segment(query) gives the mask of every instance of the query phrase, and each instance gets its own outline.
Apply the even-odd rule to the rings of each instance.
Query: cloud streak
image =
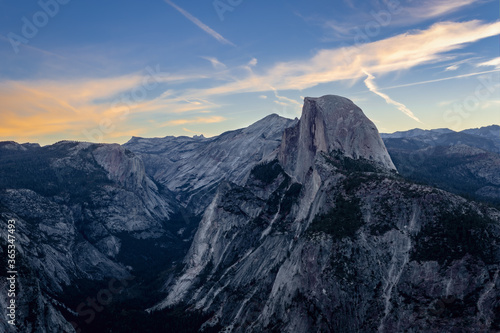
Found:
[[[379,92],[386,89],[431,83],[480,74],[475,73],[384,88],[378,88],[370,76],[377,77],[384,74],[405,71],[424,64],[443,62],[447,52],[459,50],[469,44],[485,38],[500,34],[500,22],[486,23],[479,21],[463,22],[442,22],[431,26],[425,30],[417,30],[378,41],[357,46],[320,50],[311,57],[299,60],[276,63],[266,68],[255,66],[256,60],[243,67],[229,68],[222,71],[212,71],[208,74],[191,74],[179,73],[175,75],[165,73],[155,78],[162,84],[158,89],[166,89],[163,93],[159,91],[128,107],[112,106],[112,100],[123,92],[128,92],[141,85],[144,76],[139,73],[108,78],[92,78],[55,81],[45,80],[0,81],[0,98],[2,105],[0,116],[0,137],[5,139],[20,138],[22,133],[22,139],[39,141],[56,135],[80,139],[73,134],[83,129],[94,128],[104,118],[111,119],[117,127],[117,134],[126,125],[134,125],[133,121],[145,117],[149,119],[158,115],[214,110],[220,106],[215,101],[220,96],[239,93],[260,93],[275,92],[274,96],[269,94],[270,100],[298,107],[299,102],[279,95],[278,91],[307,89],[325,83],[342,81],[363,80],[382,97],[415,121],[420,121],[409,109]],[[178,121],[176,125],[200,123],[210,123],[210,119],[192,118],[186,122]],[[197,88],[186,89],[184,84],[176,86],[178,82],[191,82],[193,87],[200,82]],[[489,66],[496,66],[498,59],[482,63]],[[125,111],[130,115],[125,121],[121,119]],[[165,122],[164,126],[176,126],[175,122]]]
[[[364,81],[365,84],[370,91],[381,97],[385,100],[387,104],[391,104],[395,106],[403,113],[407,116],[416,121],[420,123],[422,123],[414,114],[414,113],[403,104],[392,99],[386,94],[383,93],[379,91],[374,81],[375,77],[369,73],[365,71],[364,73],[368,76],[367,77]]]
[[[500,69],[500,57],[498,57],[493,59],[492,59],[486,62],[481,63],[476,66],[493,66],[497,68],[498,69]]]
[[[227,67],[224,63],[220,62],[217,58],[214,57],[202,56],[200,58],[204,59],[210,62],[212,65],[214,69],[226,69]]]
[[[252,72],[248,77],[235,80],[229,83],[202,90],[193,90],[187,93],[196,96],[211,96],[247,92],[260,92],[269,91],[271,87],[281,90],[301,90],[313,87],[323,83],[347,80],[357,80],[365,76],[363,69],[373,74],[381,74],[407,70],[416,66],[440,61],[444,53],[463,48],[468,44],[485,38],[500,34],[500,22],[490,23],[483,23],[479,21],[468,22],[443,22],[433,25],[428,29],[402,34],[379,41],[355,46],[332,49],[325,49],[318,51],[312,58],[305,60],[284,62],[278,63],[259,75]]]
[[[415,5],[407,8],[406,11],[410,16],[415,18],[419,20],[419,21],[434,18],[458,11],[464,7],[466,7],[478,2],[477,0],[427,0],[425,1],[416,3]]]
[[[165,73],[153,77],[138,73],[133,74],[115,77],[57,81],[45,80],[7,81],[0,82],[0,99],[2,103],[2,112],[0,112],[0,140],[10,140],[14,138],[23,142],[27,141],[45,143],[49,140],[55,142],[49,138],[56,135],[77,140],[90,140],[83,133],[99,127],[103,120],[110,123],[115,130],[105,133],[104,140],[113,141],[120,135],[125,135],[133,132],[137,137],[139,132],[147,130],[143,128],[137,128],[137,124],[132,120],[141,114],[152,114],[160,112],[176,113],[191,112],[216,108],[216,104],[198,98],[195,103],[186,100],[182,97],[175,97],[172,91],[167,91],[159,96],[154,95],[148,96],[143,100],[131,97],[134,89],[143,85],[144,79],[148,77],[147,84],[152,84],[156,81],[164,84],[194,80],[203,79],[204,75],[169,75]],[[121,96],[128,96],[123,103]],[[128,126],[134,130],[124,131]]]
[[[420,23],[429,20],[451,14],[471,5],[478,3],[478,0],[426,0],[416,1],[411,4],[401,1],[372,1],[368,2],[370,6],[374,10],[364,10],[356,9],[353,3],[349,1],[351,8],[355,10],[353,14],[349,17],[343,17],[339,20],[332,19],[324,20],[319,17],[302,17],[307,22],[319,23],[329,33],[322,39],[325,41],[347,40],[352,40],[358,36],[363,27],[359,25],[359,22],[383,23],[383,27],[397,27]],[[362,1],[365,6],[367,1]]]
[[[423,81],[410,83],[381,88],[378,90],[386,90],[398,88],[409,87],[413,86],[426,84],[439,82],[443,81],[456,79],[470,77],[485,74],[496,72],[500,72],[500,69],[496,70],[493,70],[480,72],[464,74],[455,76],[438,79],[431,80],[427,80]]]
[[[196,25],[201,29],[223,44],[232,45],[230,46],[235,46],[234,44],[205,24],[188,12],[174,3],[170,0],[164,0],[164,1],[179,12],[189,20]]]
[[[188,119],[178,119],[165,122],[161,125],[161,127],[172,126],[184,125],[189,124],[205,124],[216,123],[221,122],[227,120],[225,117],[219,116],[213,116],[209,117],[199,117]]]

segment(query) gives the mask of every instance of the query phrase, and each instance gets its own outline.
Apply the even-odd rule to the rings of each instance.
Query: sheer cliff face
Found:
[[[316,155],[321,152],[341,151],[345,156],[355,159],[363,158],[374,162],[384,168],[391,170],[396,170],[394,166],[376,127],[351,100],[343,97],[330,95],[317,98],[305,98],[302,115],[299,124],[285,131],[279,153],[279,159],[286,171],[295,176],[299,181],[303,181],[305,175],[313,163]]]
[[[175,263],[182,260],[194,235],[199,219],[185,211],[202,212],[212,199],[218,183],[226,178],[236,182],[244,182],[252,166],[263,158],[276,153],[284,129],[297,121],[271,115],[246,128],[225,133],[218,137],[208,139],[198,138],[132,139],[125,147],[117,144],[96,144],[63,141],[49,146],[0,142],[0,221],[16,219],[19,271],[24,274],[19,280],[18,302],[26,305],[17,312],[18,329],[24,332],[73,332],[70,322],[82,320],[74,312],[80,298],[85,300],[89,286],[98,286],[111,280],[133,277],[152,281],[165,271],[174,270]],[[9,332],[13,329],[7,323],[6,310],[0,313],[0,332]],[[0,228],[0,255],[6,254],[6,228]],[[142,303],[152,299],[151,294],[134,296]],[[4,290],[6,279],[0,280],[0,287]],[[141,155],[131,152],[127,147],[140,151]],[[0,278],[7,274],[0,266]],[[7,305],[0,299],[0,310]]]
[[[65,142],[44,147],[0,141],[0,220],[15,219],[19,268],[19,329],[24,332],[72,332],[70,321],[84,322],[74,308],[108,280],[136,277],[134,286],[97,316],[106,323],[137,319],[142,325],[154,320],[151,331],[165,326],[165,314],[180,317],[190,329],[194,321],[205,322],[202,329],[224,328],[223,332],[445,332],[471,327],[472,332],[500,331],[500,212],[431,187],[413,184],[397,174],[373,123],[350,100],[336,96],[306,99],[301,121],[271,115],[245,129],[228,132],[213,138],[192,138],[132,139],[126,146]],[[0,228],[0,255],[7,252],[6,228]],[[4,311],[0,313],[0,331],[9,332]],[[186,210],[204,214],[200,223],[187,214]],[[162,310],[178,306],[170,312],[146,314],[145,309]],[[0,277],[7,275],[4,267],[0,266]],[[1,279],[0,289],[5,290],[6,279]],[[7,305],[0,297],[0,310]],[[96,329],[85,325],[84,332]],[[96,328],[110,330],[105,324]]]
[[[343,332],[439,332],[473,326],[479,332],[499,327],[500,269],[500,212],[468,202],[462,198],[433,188],[410,183],[398,175],[372,123],[347,99],[331,96],[316,99],[307,98],[300,123],[285,132],[279,152],[279,159],[255,166],[245,184],[222,183],[204,215],[185,261],[184,271],[172,282],[167,283],[168,297],[151,310],[157,310],[184,303],[213,315],[205,324],[205,328],[219,324],[228,332],[313,332],[320,331]]]
[[[164,223],[174,212],[174,202],[157,188],[156,184],[145,174],[143,162],[136,156],[119,145],[106,145],[70,142],[61,142],[51,146],[41,147],[37,146],[29,147],[12,143],[8,146],[0,145],[0,217],[2,221],[12,219],[16,220],[16,233],[17,261],[19,274],[17,302],[21,305],[17,312],[18,331],[29,332],[72,332],[73,328],[61,313],[61,309],[68,308],[66,290],[80,290],[79,281],[84,280],[88,283],[126,278],[131,275],[129,258],[122,256],[122,250],[127,247],[126,241],[130,238],[138,242],[144,238],[154,239],[158,244],[163,242],[162,236],[168,233]],[[1,228],[0,233],[0,254],[6,255],[7,228]],[[6,324],[5,311],[0,314],[0,332],[11,332],[13,328]],[[0,286],[5,289],[3,279]],[[1,309],[6,304],[0,303]]]

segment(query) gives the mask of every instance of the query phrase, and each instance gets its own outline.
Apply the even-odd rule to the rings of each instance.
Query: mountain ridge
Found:
[[[278,159],[256,166],[245,184],[223,183],[204,215],[184,263],[186,268],[174,279],[166,282],[167,297],[149,310],[156,311],[174,306],[180,302],[212,316],[202,327],[209,328],[217,325],[227,332],[257,332],[266,331],[289,332],[332,331],[352,332],[365,331],[393,332],[409,330],[435,332],[472,325],[480,331],[492,327],[499,305],[493,300],[498,296],[489,287],[498,284],[500,249],[483,244],[495,244],[500,238],[499,211],[469,203],[465,199],[431,187],[411,183],[377,162],[363,157],[371,154],[353,156],[334,145],[328,147],[321,121],[306,115],[293,127],[286,130]],[[475,307],[481,308],[480,314],[440,317],[419,309],[432,307],[432,300],[450,296],[459,301],[461,314],[468,313]],[[476,237],[465,247],[465,239],[454,232],[450,221],[459,220]],[[447,279],[460,267],[467,267],[456,281]],[[301,128],[312,129],[304,141],[297,140]],[[303,165],[296,166],[289,156],[304,157]],[[463,302],[466,297],[490,301],[473,304]],[[440,235],[449,233],[452,240],[444,241]],[[307,148],[311,154],[297,152]],[[489,277],[479,282],[482,273]],[[305,105],[304,113],[313,109]]]
[[[273,114],[243,129],[226,132],[214,138],[195,137],[133,138],[125,145],[63,141],[49,146],[0,142],[0,216],[4,219],[15,218],[18,222],[19,248],[25,274],[20,281],[21,297],[30,308],[19,310],[20,327],[28,332],[71,331],[70,321],[76,321],[84,332],[126,331],[133,328],[156,332],[172,322],[179,328],[189,322],[194,330],[237,332],[285,331],[296,332],[325,331],[412,331],[441,332],[452,328],[475,327],[477,332],[500,328],[498,287],[500,283],[500,211],[429,186],[416,184],[396,172],[392,159],[374,124],[347,98],[331,95],[306,99],[301,119],[290,120]],[[76,310],[79,298],[83,300],[109,279],[129,279],[133,274],[135,281],[90,324]],[[454,141],[456,136],[416,141],[412,138],[390,139],[396,149],[410,145],[422,148]],[[451,156],[486,156],[481,148],[455,143],[443,150],[448,162]],[[489,156],[477,171],[490,174],[491,160]],[[5,243],[0,241],[0,253],[8,251]],[[463,132],[459,138],[477,137]],[[469,142],[484,143],[487,137]]]
[[[355,159],[362,158],[373,161],[388,169],[396,170],[381,139],[375,126],[352,101],[346,98],[334,95],[328,95],[318,98],[305,97],[302,115],[298,124],[291,128],[285,130],[284,137],[280,149],[278,157],[284,168],[301,182],[312,164],[316,155],[321,152],[329,152],[335,150],[341,151],[347,156]]]
[[[400,173],[409,179],[441,188],[466,197],[495,205],[500,205],[500,184],[498,178],[498,173],[500,157],[500,126],[492,125],[477,129],[465,130],[460,132],[446,131],[439,133],[429,131],[413,130],[405,132],[398,132],[394,135],[386,135],[383,139],[390,154]]]

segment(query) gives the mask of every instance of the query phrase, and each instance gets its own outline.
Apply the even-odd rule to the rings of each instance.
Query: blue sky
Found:
[[[446,0],[405,0],[274,1],[220,0],[199,2],[174,0],[122,1],[67,0],[15,1],[0,0],[0,139],[47,144],[64,139],[124,143],[132,136],[155,137],[202,134],[210,136],[248,125],[271,113],[276,113],[289,118],[300,117],[303,97],[336,94],[351,98],[373,120],[382,133],[419,127],[427,129],[445,127],[457,130],[500,123],[500,10],[498,1]]]

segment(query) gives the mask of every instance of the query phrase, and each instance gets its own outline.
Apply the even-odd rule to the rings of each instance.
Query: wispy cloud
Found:
[[[405,8],[405,10],[409,16],[413,17],[419,20],[435,18],[441,16],[455,12],[463,8],[479,2],[480,1],[474,0],[424,0],[416,3],[412,6]]]
[[[29,45],[29,44],[20,43],[18,46],[19,47],[20,46],[27,49],[32,50],[45,55],[52,56],[56,57],[62,60],[66,60],[68,59],[60,55],[43,49]],[[0,35],[0,40],[2,40],[10,44],[12,43],[10,39],[1,34]]]
[[[12,139],[44,143],[53,135],[80,140],[90,140],[83,133],[100,127],[103,121],[107,124],[112,124],[113,130],[102,132],[105,136],[104,140],[113,140],[119,135],[125,135],[129,132],[136,135],[141,131],[133,121],[135,115],[159,112],[179,113],[193,111],[206,110],[218,106],[202,99],[198,99],[188,102],[184,98],[174,96],[172,91],[167,91],[156,98],[154,94],[142,99],[134,100],[131,94],[135,88],[140,88],[147,76],[136,73],[129,75],[107,78],[53,81],[49,80],[8,81],[0,82],[0,99],[2,103],[2,112],[0,112],[0,140]],[[194,79],[199,79],[204,76],[176,75],[155,76],[158,83],[179,82]],[[121,94],[128,96],[122,101]],[[129,126],[136,129],[125,130]],[[153,83],[148,80],[147,84]]]
[[[343,0],[344,3],[349,7],[353,9],[355,9],[356,8],[354,4],[353,0]]]
[[[485,74],[496,72],[500,72],[500,69],[496,70],[494,70],[478,72],[459,75],[443,78],[438,79],[421,81],[417,82],[392,86],[382,88],[379,90],[387,90],[397,88],[409,87],[418,85],[422,85],[432,83],[463,78]]]
[[[414,113],[403,104],[392,99],[386,94],[383,93],[379,91],[374,81],[375,77],[369,73],[365,71],[364,73],[368,76],[367,77],[364,81],[365,84],[370,91],[383,98],[386,102],[386,103],[391,104],[395,106],[402,112],[407,116],[416,121],[420,123],[422,123],[414,114]]]
[[[476,66],[488,66],[497,67],[495,68],[500,69],[500,57],[498,57],[493,59],[492,59],[486,62],[481,63]]]
[[[368,42],[378,38],[366,33],[367,26],[371,24],[387,29],[394,27],[404,27],[412,24],[416,24],[433,19],[440,18],[458,11],[466,7],[483,2],[493,1],[491,0],[432,0],[410,1],[358,1],[359,9],[352,0],[344,1],[353,10],[352,14],[346,16],[344,12],[342,17],[335,19],[330,18],[326,19],[318,15],[306,17],[298,14],[299,17],[312,24],[322,26],[327,34],[321,39],[327,42],[340,40],[348,42],[358,43],[358,39],[366,38]],[[362,11],[360,7],[366,7]]]
[[[266,68],[255,66],[256,61],[246,62],[241,66],[211,73],[189,73],[167,74],[156,77],[165,92],[159,91],[143,100],[124,108],[110,105],[115,96],[140,86],[144,76],[139,73],[108,78],[91,78],[61,81],[41,80],[0,81],[0,98],[2,105],[0,116],[0,139],[19,138],[23,132],[23,140],[40,141],[51,135],[71,137],[77,139],[73,133],[98,126],[102,119],[110,119],[117,127],[116,133],[123,132],[123,124],[130,124],[141,116],[176,114],[215,110],[220,106],[215,102],[218,96],[237,93],[260,93],[256,96],[267,94],[269,100],[288,104],[294,108],[302,103],[281,95],[277,91],[302,90],[324,83],[367,79],[364,71],[374,76],[405,71],[424,64],[443,62],[448,52],[459,50],[473,42],[500,34],[500,22],[486,23],[479,21],[463,22],[443,22],[433,25],[427,29],[398,35],[382,40],[358,46],[320,50],[309,58],[277,63]],[[495,70],[473,73],[382,88],[374,87],[378,93],[387,89],[430,83],[499,71]],[[223,121],[221,118],[184,118],[163,125],[168,126]],[[479,65],[496,66],[500,60],[494,58]],[[168,83],[193,82],[190,89]],[[394,104],[403,112],[413,119],[404,106]],[[127,121],[121,119],[125,111],[129,114]],[[374,84],[373,79],[367,81]]]
[[[320,50],[311,58],[306,60],[283,62],[276,64],[260,75],[252,72],[248,77],[237,79],[232,82],[207,89],[189,91],[195,96],[209,96],[245,92],[259,92],[268,91],[273,87],[279,90],[301,90],[313,87],[319,84],[345,80],[359,79],[365,76],[363,70],[373,74],[381,74],[411,69],[416,66],[441,61],[444,53],[462,48],[469,43],[500,34],[500,22],[490,23],[483,23],[479,21],[467,22],[443,22],[435,24],[428,29],[399,35],[375,42],[365,44],[358,46]]]
[[[212,65],[214,69],[225,69],[228,67],[223,63],[221,62],[216,58],[215,57],[201,56],[201,58],[206,60],[210,62]]]
[[[212,116],[210,117],[198,117],[187,119],[178,119],[165,122],[160,126],[162,127],[171,126],[175,126],[189,124],[203,124],[218,123],[227,120],[225,117],[219,116]]]
[[[188,133],[194,134],[197,135],[199,135],[203,133],[201,132],[194,131],[184,127],[183,129],[182,127],[182,130]]]
[[[471,57],[459,61],[455,61],[446,65],[445,72],[448,71],[454,71],[459,69],[462,65],[467,64],[472,64],[474,60],[478,59],[478,57]]]
[[[174,3],[170,0],[164,0],[164,1],[175,9],[197,26],[204,31],[223,44],[225,44],[235,46],[234,44],[215,31],[188,12]]]
[[[273,91],[276,98],[278,99],[277,104],[284,105],[293,105],[297,106],[302,107],[303,104],[295,100],[288,98],[289,97],[279,95],[278,91],[276,88],[272,87],[271,88]]]

